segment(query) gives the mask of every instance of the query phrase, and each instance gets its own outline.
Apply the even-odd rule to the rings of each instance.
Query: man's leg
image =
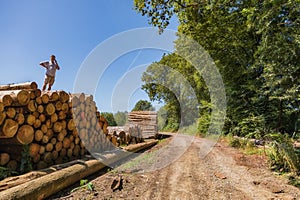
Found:
[[[46,75],[45,75],[43,88],[42,89],[44,92],[46,89],[46,87],[49,82],[48,76]]]
[[[45,82],[42,89],[42,91],[45,91],[46,87],[47,84]]]
[[[52,86],[54,83],[55,78],[53,77],[49,77],[49,82],[48,91],[50,91],[52,87]]]

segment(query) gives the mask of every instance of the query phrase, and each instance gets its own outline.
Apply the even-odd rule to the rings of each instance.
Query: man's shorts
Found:
[[[50,84],[48,85],[51,86],[54,84],[55,78],[54,76],[50,76],[46,74],[45,77],[44,83],[46,84]]]

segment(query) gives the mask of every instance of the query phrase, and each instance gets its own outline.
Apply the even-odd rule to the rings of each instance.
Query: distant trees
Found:
[[[117,125],[119,126],[123,126],[125,125],[127,121],[128,113],[127,111],[123,112],[118,111],[118,112],[114,114],[114,118],[116,122]]]
[[[107,121],[109,126],[116,126],[117,124],[114,118],[114,117],[113,113],[107,112],[102,112],[101,114]]]
[[[150,102],[146,100],[139,100],[135,105],[135,107],[131,110],[134,111],[153,111],[156,109],[152,106],[151,102]]]

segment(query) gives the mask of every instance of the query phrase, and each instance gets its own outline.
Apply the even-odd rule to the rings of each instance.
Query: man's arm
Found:
[[[56,60],[55,59],[56,69],[59,70],[60,70],[60,68]]]
[[[44,67],[44,68],[48,68],[47,65],[47,63],[45,62],[41,62],[38,64]]]

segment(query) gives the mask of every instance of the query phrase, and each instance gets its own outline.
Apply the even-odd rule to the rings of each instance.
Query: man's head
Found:
[[[55,55],[51,55],[50,58],[51,61],[54,61],[55,59]]]

